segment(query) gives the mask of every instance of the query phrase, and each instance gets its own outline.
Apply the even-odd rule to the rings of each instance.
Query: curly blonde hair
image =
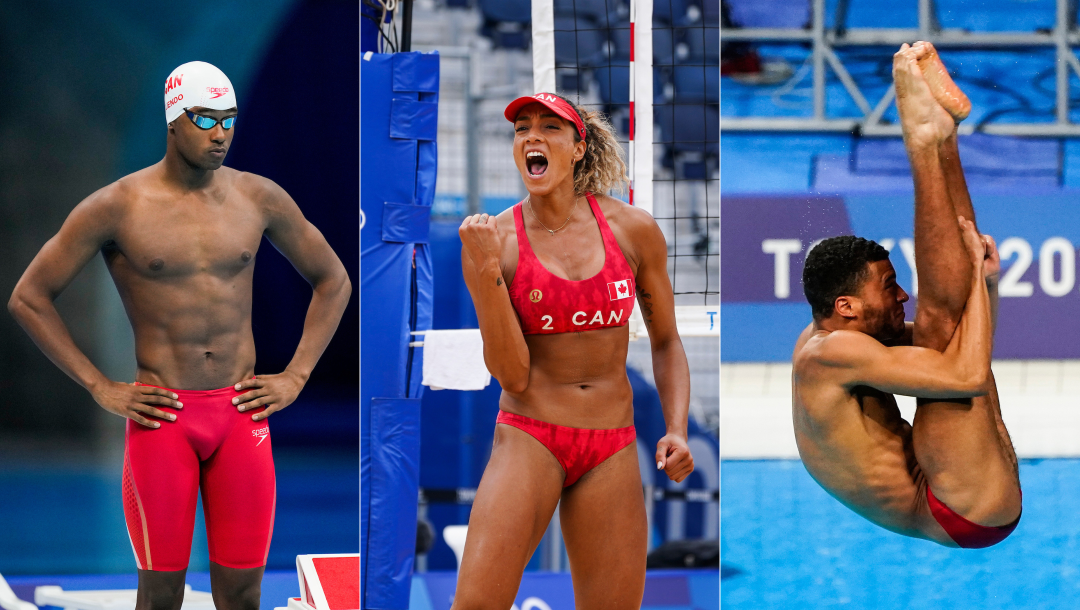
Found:
[[[562,96],[555,95],[568,103],[583,120],[586,132],[586,150],[583,158],[574,165],[574,186],[576,195],[582,195],[586,192],[605,194],[612,190],[623,192],[630,182],[621,144],[616,139],[613,126],[605,115],[599,111],[588,111]],[[575,142],[581,140],[576,129],[574,131]]]

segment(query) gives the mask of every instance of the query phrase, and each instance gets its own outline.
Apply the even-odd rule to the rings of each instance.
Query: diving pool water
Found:
[[[1013,535],[994,547],[977,550],[949,549],[927,541],[904,537],[874,526],[846,508],[819,487],[798,460],[725,461],[721,463],[721,607],[725,610],[852,608],[883,610],[917,608],[959,610],[1020,609],[1074,609],[1080,607],[1080,461],[1076,459],[1020,460],[1020,474],[1024,497],[1023,517]]]

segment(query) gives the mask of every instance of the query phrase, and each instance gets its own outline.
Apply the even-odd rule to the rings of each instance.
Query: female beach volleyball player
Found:
[[[453,608],[508,608],[513,604],[524,568],[542,538],[557,503],[578,607],[639,608],[646,578],[647,527],[633,424],[632,390],[625,371],[629,335],[627,325],[636,295],[649,331],[656,379],[668,432],[657,444],[656,465],[676,482],[692,473],[694,463],[686,444],[690,373],[674,319],[674,298],[667,271],[667,247],[661,230],[648,213],[602,194],[625,180],[626,168],[610,126],[600,113],[586,111],[553,94],[542,93],[514,100],[503,113],[514,125],[513,156],[529,194],[525,200],[496,217],[483,214],[467,217],[461,227],[463,274],[477,310],[487,366],[503,387],[491,456],[474,501]]]

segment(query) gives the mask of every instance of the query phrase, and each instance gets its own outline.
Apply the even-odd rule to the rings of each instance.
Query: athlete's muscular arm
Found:
[[[240,381],[235,386],[237,390],[250,390],[232,400],[241,412],[266,405],[265,410],[252,416],[252,420],[261,420],[291,404],[297,397],[334,334],[351,296],[352,286],[344,266],[319,230],[307,220],[291,197],[280,187],[268,179],[248,174],[242,177],[251,181],[255,197],[266,214],[267,223],[264,234],[312,287],[313,293],[306,315],[302,336],[292,359],[283,372]]]
[[[97,403],[107,410],[152,428],[160,427],[160,423],[146,417],[174,420],[175,416],[157,409],[152,405],[163,405],[181,409],[176,394],[163,389],[111,381],[96,367],[76,345],[55,307],[54,301],[101,248],[113,238],[113,232],[122,217],[124,187],[117,182],[93,194],[75,207],[57,234],[42,247],[18,282],[8,302],[9,311],[47,357],[70,377],[89,391]]]
[[[512,306],[501,267],[502,241],[495,216],[476,215],[465,218],[458,232],[462,242],[462,267],[464,279],[474,304],[483,341],[484,357],[487,368],[505,390],[515,393],[524,392],[529,383],[530,357],[517,315]]]
[[[990,301],[983,272],[982,253],[970,261],[975,269],[969,298],[959,325],[944,353],[932,349],[906,346],[887,347],[862,332],[834,331],[813,348],[809,355],[818,363],[830,369],[834,380],[847,387],[866,385],[889,393],[929,398],[961,398],[985,395],[989,390],[989,375],[992,346]],[[965,241],[971,250],[975,241],[981,253],[983,243],[970,222],[965,222]]]
[[[690,389],[689,369],[684,349],[676,327],[673,292],[667,270],[667,246],[662,232],[650,214],[636,208],[627,207],[620,210],[619,217],[634,245],[638,262],[636,281],[638,301],[648,329],[651,347],[654,375],[666,424],[666,434],[657,444],[656,461],[672,481],[681,482],[694,470],[694,462],[687,445],[687,425]]]

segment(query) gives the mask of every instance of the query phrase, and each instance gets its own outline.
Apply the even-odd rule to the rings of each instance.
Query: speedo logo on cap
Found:
[[[229,87],[206,87],[206,91],[212,94],[211,99],[219,98],[229,93]]]
[[[168,94],[170,90],[181,85],[183,76],[183,74],[177,74],[179,75],[172,76],[167,79],[165,87],[165,94]]]

